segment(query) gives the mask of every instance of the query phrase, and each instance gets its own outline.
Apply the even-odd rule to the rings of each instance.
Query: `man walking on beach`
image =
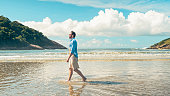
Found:
[[[77,46],[77,42],[75,38],[76,34],[74,31],[71,31],[71,33],[69,35],[70,42],[69,47],[69,56],[67,60],[68,63],[69,61],[69,76],[68,81],[70,81],[73,73],[73,70],[81,76],[84,82],[86,81],[86,77],[82,74],[80,70],[78,70],[79,66],[78,63],[78,59]]]

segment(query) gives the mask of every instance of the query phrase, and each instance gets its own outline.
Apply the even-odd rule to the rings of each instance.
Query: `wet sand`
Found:
[[[64,62],[55,61],[51,62],[38,62],[32,61],[26,62],[0,62],[0,92],[2,96],[42,96],[100,96],[115,96],[113,95],[122,96],[132,95],[135,96],[152,96],[150,95],[159,96],[166,96],[170,95],[170,60],[158,60],[151,61],[153,60],[147,61],[143,60],[143,61],[138,60],[132,61],[103,61],[94,60],[90,61],[82,60],[79,61],[80,69],[87,78],[87,82],[82,82],[81,78],[74,72],[71,82],[66,82],[68,75],[68,63]]]

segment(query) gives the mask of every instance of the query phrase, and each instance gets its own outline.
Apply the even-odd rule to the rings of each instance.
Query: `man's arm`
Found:
[[[72,53],[74,53],[75,49],[76,44],[75,46],[76,42],[74,41],[73,40],[73,44],[70,50],[71,52],[69,54],[69,58],[68,56],[67,62],[69,62],[70,57],[75,54]]]
[[[70,57],[74,54],[70,53],[69,54],[69,58],[68,56],[67,62],[69,62]]]

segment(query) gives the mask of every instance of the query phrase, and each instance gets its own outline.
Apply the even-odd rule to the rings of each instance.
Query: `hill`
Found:
[[[170,38],[163,40],[158,43],[155,44],[149,47],[148,49],[170,49]]]
[[[38,32],[38,31],[23,25],[20,23],[16,21],[11,22],[9,19],[3,16],[0,16],[0,50],[24,50],[41,49],[39,50],[46,49],[67,49],[64,46],[56,42],[49,39],[40,32]]]

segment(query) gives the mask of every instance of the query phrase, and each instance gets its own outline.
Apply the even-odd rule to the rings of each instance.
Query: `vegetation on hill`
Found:
[[[147,49],[170,49],[170,38],[167,38],[167,39],[160,41],[160,42],[153,45],[149,48]]]
[[[3,16],[0,16],[0,49],[65,49],[67,48],[58,43],[54,41],[50,40],[40,32],[38,32],[38,31],[23,25],[20,23],[16,21],[11,22],[9,19]]]

